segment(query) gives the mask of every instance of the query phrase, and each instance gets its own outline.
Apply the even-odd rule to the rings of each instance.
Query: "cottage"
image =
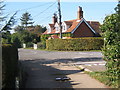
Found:
[[[100,36],[100,28],[99,30],[100,23],[97,21],[86,21],[83,17],[83,12],[82,7],[79,6],[78,8],[77,15],[77,19],[67,21],[63,21],[62,24],[62,33],[65,34],[69,33],[72,34],[72,38],[88,37],[93,37]],[[45,34],[54,35],[54,34],[58,35],[60,33],[59,24],[57,20],[57,16],[55,13],[53,17],[52,16],[53,22],[52,24],[49,24],[49,26],[47,30],[42,34]],[[65,37],[63,36],[63,38],[67,38]]]

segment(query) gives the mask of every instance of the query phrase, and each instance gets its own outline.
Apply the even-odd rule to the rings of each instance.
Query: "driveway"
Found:
[[[23,49],[19,49],[19,59],[22,65],[25,69],[28,75],[27,80],[25,87],[28,88],[104,88],[108,87],[103,84],[90,77],[82,71],[77,68],[76,69],[76,65],[79,65],[89,63],[89,66],[91,62],[92,63],[91,66],[94,63],[103,63],[102,56],[101,52],[68,52],[46,51],[37,50]],[[70,78],[70,80],[64,81],[57,81],[54,79],[59,78],[63,78],[66,77]]]

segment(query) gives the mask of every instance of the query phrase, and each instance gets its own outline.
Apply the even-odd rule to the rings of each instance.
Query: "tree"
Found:
[[[4,6],[3,1],[0,1],[0,22],[4,21],[5,17],[1,15],[3,15],[3,12],[2,11],[4,10],[5,4]]]
[[[1,29],[2,37],[2,41],[6,41],[1,43],[11,43],[11,35],[9,30],[13,29],[11,28],[15,23],[16,22],[14,18],[17,12],[13,14],[13,17],[12,15],[8,21],[6,21],[6,23]]]
[[[11,35],[11,41],[16,47],[20,48],[21,47],[20,34],[19,33],[15,33]]]
[[[120,0],[119,1],[117,7],[115,8],[117,15],[117,26],[116,26],[118,31],[120,31]]]
[[[46,27],[40,26],[42,25],[37,25],[36,27],[35,25],[34,33],[36,34],[40,34],[45,32],[46,31]]]
[[[24,27],[19,25],[15,27],[14,30],[16,33],[21,33],[24,29]]]
[[[2,40],[3,42],[1,43],[11,43],[11,35],[9,30],[11,30],[11,28],[15,23],[16,22],[14,18],[17,13],[16,11],[14,14],[7,20],[9,21],[6,21],[4,16],[1,15],[3,15],[2,11],[4,10],[5,4],[4,6],[3,1],[0,1],[0,22],[4,22],[2,21],[6,22],[4,25],[0,24],[1,28],[0,27],[0,32],[2,35]]]
[[[27,12],[23,14],[20,20],[21,20],[21,25],[27,27],[30,23],[31,25],[35,22],[30,22],[34,19],[31,18],[31,14],[30,14]]]
[[[2,42],[3,44],[10,43],[11,43],[11,35],[10,31],[5,31],[7,32],[2,32]]]
[[[7,22],[6,20],[6,24],[1,28],[1,31],[8,31],[12,29],[11,27],[16,23],[15,19],[15,15],[18,13],[16,11],[10,18]]]
[[[115,7],[116,13],[111,15],[110,15],[106,17],[101,28],[103,32],[104,42],[103,52],[104,56],[104,61],[105,59],[107,63],[106,64],[107,71],[106,74],[108,75],[109,83],[108,81],[109,85],[116,85],[113,87],[118,87],[116,88],[120,87],[119,83],[117,82],[119,82],[120,70],[120,0],[119,2],[116,8]]]

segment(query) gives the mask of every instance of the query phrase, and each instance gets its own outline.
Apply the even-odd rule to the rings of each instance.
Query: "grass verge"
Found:
[[[88,74],[93,78],[94,78],[104,84],[110,87],[111,88],[118,88],[118,82],[117,81],[115,82],[114,83],[109,81],[109,77],[107,76],[105,71],[103,72],[85,72]]]
[[[51,50],[43,49],[38,48],[37,50],[49,51],[53,51],[62,52],[101,52],[101,50],[93,50],[85,51],[87,50],[79,51],[71,51],[73,50],[69,51],[64,50],[66,51],[55,50]]]
[[[71,51],[73,50],[69,51],[64,50],[66,51],[53,50],[49,50],[40,48],[35,49],[37,50],[47,51],[51,51],[64,52],[101,52],[101,50],[90,50],[88,51],[84,50],[82,51],[83,50],[79,51]],[[27,48],[24,49],[34,49],[33,47],[29,48],[31,47]]]

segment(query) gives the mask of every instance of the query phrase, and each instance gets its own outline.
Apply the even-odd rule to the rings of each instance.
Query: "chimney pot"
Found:
[[[83,18],[83,14],[82,7],[79,6],[78,8],[77,15],[77,19],[79,19]]]
[[[54,16],[52,17],[53,19],[53,23],[54,25],[57,21],[57,16],[54,12]]]

